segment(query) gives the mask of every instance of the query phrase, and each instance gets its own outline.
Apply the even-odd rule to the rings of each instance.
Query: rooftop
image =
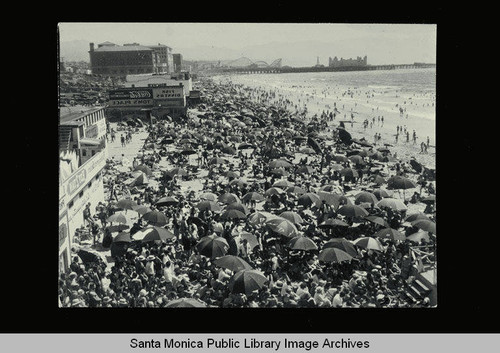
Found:
[[[145,46],[139,45],[129,45],[125,46],[103,46],[98,48],[93,51],[96,52],[121,52],[140,51],[150,51],[154,50],[150,48]]]
[[[100,106],[96,107],[92,106],[92,107],[77,105],[78,106],[64,107],[60,107],[60,124],[64,124],[67,125],[71,122],[79,118],[104,108],[104,107]]]

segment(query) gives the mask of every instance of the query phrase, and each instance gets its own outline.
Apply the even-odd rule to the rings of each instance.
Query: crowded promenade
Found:
[[[333,117],[333,110],[314,115],[288,100],[274,101],[265,95],[242,85],[201,80],[204,101],[188,111],[188,116],[153,120],[142,125],[110,123],[108,133],[108,158],[104,176],[105,202],[85,212],[84,230],[91,236],[75,245],[70,270],[59,275],[59,303],[61,307],[132,307],[299,308],[397,308],[434,306],[429,298],[430,288],[421,282],[418,274],[436,269],[435,170],[412,157],[398,157],[391,144],[379,142],[369,133],[362,137],[350,133],[350,125]],[[429,145],[428,140],[414,147],[424,153]],[[365,119],[364,130],[371,123]]]

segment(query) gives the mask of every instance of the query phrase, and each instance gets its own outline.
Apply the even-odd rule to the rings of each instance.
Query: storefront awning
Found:
[[[80,140],[80,144],[90,145],[94,146],[98,146],[102,143],[101,142],[99,139],[89,138],[81,138]]]

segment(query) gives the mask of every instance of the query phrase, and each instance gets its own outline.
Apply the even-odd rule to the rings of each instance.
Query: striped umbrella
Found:
[[[211,236],[206,236],[200,239],[196,245],[196,249],[198,250],[200,254],[204,255],[212,259],[222,256],[226,255],[228,248],[229,250],[229,245],[225,239],[221,237],[210,235]]]
[[[245,260],[240,257],[232,255],[226,255],[213,260],[214,264],[220,267],[228,269],[234,272],[237,272],[241,270],[249,270],[253,268],[245,261]]]
[[[242,201],[246,202],[255,201],[261,201],[265,200],[264,196],[256,192],[249,192],[242,197]]]
[[[165,214],[159,211],[154,210],[149,212],[148,212],[143,215],[142,216],[143,219],[154,224],[154,225],[161,226],[167,224],[168,222],[167,218]]]
[[[127,220],[125,216],[121,213],[115,213],[107,218],[106,221],[111,223],[115,222],[124,224],[127,223]]]
[[[286,237],[293,237],[297,235],[298,235],[298,231],[294,224],[288,220],[280,217],[278,217],[278,218],[267,221],[266,224],[267,225],[271,228],[271,230],[277,233]]]
[[[355,195],[355,204],[367,203],[372,204],[372,205],[377,203],[378,201],[377,196],[372,193],[365,191],[363,191]]]
[[[353,241],[353,244],[359,247],[369,250],[382,251],[384,250],[383,246],[377,238],[369,237],[361,237]]]
[[[369,215],[368,211],[367,211],[363,208],[357,205],[344,205],[338,209],[338,213],[347,217],[364,217]]]
[[[404,241],[406,238],[404,234],[392,228],[385,228],[381,230],[374,234],[374,237],[376,237],[384,239],[390,239],[396,241]]]
[[[430,220],[421,219],[417,219],[417,220],[411,222],[412,226],[416,227],[420,229],[431,233],[436,234],[436,223]]]
[[[376,203],[376,207],[377,206],[381,208],[384,207],[389,208],[395,211],[404,211],[408,209],[407,207],[402,200],[393,198],[384,198]]]
[[[149,226],[133,234],[133,238],[136,240],[140,240],[144,243],[154,241],[160,241],[164,242],[168,239],[174,238],[174,234],[168,230],[164,228],[155,226]]]
[[[115,205],[116,208],[120,209],[124,209],[133,210],[133,206],[137,206],[137,202],[134,201],[130,199],[122,199],[118,201],[117,202]]]

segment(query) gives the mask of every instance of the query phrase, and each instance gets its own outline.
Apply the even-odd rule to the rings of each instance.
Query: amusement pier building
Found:
[[[75,234],[84,224],[83,212],[86,206],[90,204],[91,214],[95,215],[95,207],[100,202],[104,202],[104,189],[102,173],[106,163],[107,155],[106,137],[107,127],[104,107],[60,107],[59,134],[59,257],[60,271],[66,271],[71,263],[70,255],[72,246],[79,243],[81,239]]]
[[[367,56],[362,57],[364,58],[358,56],[356,59],[348,58],[350,59],[346,59],[340,58],[339,60],[336,56],[332,59],[333,58],[329,57],[329,67],[354,67],[367,66]]]

